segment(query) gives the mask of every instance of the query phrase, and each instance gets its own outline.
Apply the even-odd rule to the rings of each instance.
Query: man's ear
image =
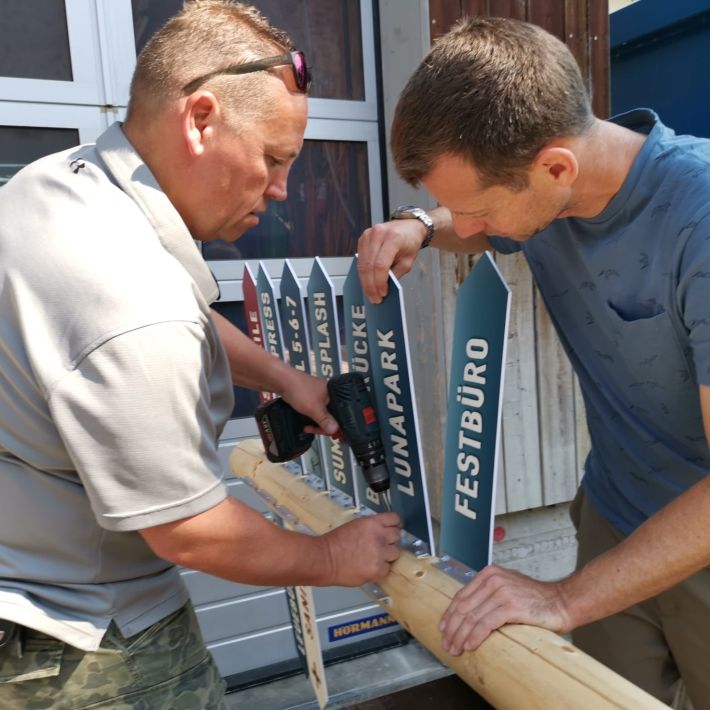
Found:
[[[215,125],[220,120],[221,112],[219,102],[213,93],[208,91],[196,91],[185,99],[181,116],[182,135],[190,155],[196,157],[203,154],[206,147],[213,136]]]
[[[540,172],[544,178],[553,180],[558,187],[570,187],[575,181],[579,172],[579,166],[577,158],[574,152],[568,148],[560,146],[545,146],[538,154],[533,164],[533,169]]]

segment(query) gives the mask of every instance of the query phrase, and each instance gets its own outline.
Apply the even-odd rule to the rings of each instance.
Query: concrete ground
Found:
[[[413,638],[408,644],[326,667],[326,681],[329,693],[328,710],[349,709],[356,710],[431,710],[457,710],[463,707],[473,710],[491,707]],[[228,707],[233,709],[284,710],[318,710],[318,705],[309,681],[303,676],[299,675],[250,688],[227,695]]]

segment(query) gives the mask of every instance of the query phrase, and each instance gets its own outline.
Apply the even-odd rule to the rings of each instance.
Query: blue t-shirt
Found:
[[[522,245],[505,238],[490,238],[495,250],[508,253],[522,249],[582,386],[592,447],[585,465],[583,488],[594,508],[625,535],[706,475],[710,467],[710,454],[701,415],[698,385],[710,385],[710,140],[674,135],[651,110],[639,109],[611,119],[620,125],[648,135],[622,187],[601,214],[591,219],[562,218]]]

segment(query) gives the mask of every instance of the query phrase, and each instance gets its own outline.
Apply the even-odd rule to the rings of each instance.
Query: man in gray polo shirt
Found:
[[[384,576],[397,555],[398,517],[387,514],[357,521],[320,538],[284,531],[226,494],[216,442],[233,406],[231,382],[277,392],[331,431],[324,383],[284,365],[210,310],[218,290],[192,239],[236,239],[255,223],[270,200],[285,200],[287,174],[302,145],[307,113],[305,60],[284,36],[249,6],[213,0],[188,6],[150,41],[138,60],[126,124],[114,124],[93,144],[46,157],[25,168],[0,191],[0,618],[20,625],[0,656],[0,707],[50,707],[219,707],[224,688],[199,635],[176,564],[247,584],[357,585]],[[237,77],[227,70],[236,64],[242,68]]]
[[[420,181],[441,205],[428,215],[399,209],[396,220],[368,229],[360,239],[358,264],[365,293],[376,302],[386,293],[387,269],[405,274],[425,240],[442,249],[473,253],[489,249],[523,252],[582,387],[592,445],[581,488],[571,510],[579,538],[578,571],[562,581],[541,583],[514,572],[489,565],[458,593],[441,622],[444,648],[455,654],[476,648],[492,630],[507,622],[529,623],[571,634],[580,647],[669,704],[681,676],[696,710],[710,707],[710,525],[710,448],[710,140],[675,135],[652,111],[641,109],[604,121],[595,118],[575,60],[561,41],[534,25],[501,18],[472,18],[442,37],[412,76],[399,99],[392,130],[392,153],[401,176],[414,185]]]

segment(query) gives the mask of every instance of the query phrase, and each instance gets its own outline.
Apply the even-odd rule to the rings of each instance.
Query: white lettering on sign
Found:
[[[328,312],[326,307],[326,297],[324,291],[313,294],[313,298],[315,306],[314,313],[316,324],[317,341],[315,345],[318,355],[319,373],[322,377],[329,378],[335,374],[332,357],[330,352],[331,344],[328,316]]]
[[[249,332],[250,336],[254,342],[260,345],[262,344],[261,335],[261,331],[259,321],[258,312],[254,310],[248,310],[249,322]]]
[[[466,354],[468,359],[463,369],[462,384],[457,387],[455,400],[465,408],[461,412],[457,445],[458,451],[456,459],[457,470],[455,492],[455,511],[473,520],[478,516],[473,506],[478,496],[478,475],[480,468],[480,462],[476,452],[480,450],[483,430],[483,419],[479,408],[485,403],[485,394],[482,388],[486,383],[486,363],[478,364],[474,361],[484,360],[488,354],[488,344],[486,340],[472,337],[466,344]]]
[[[331,462],[333,471],[334,480],[344,486],[347,482],[347,475],[345,469],[345,456],[341,444],[337,439],[329,438],[327,441],[329,442],[331,458]]]
[[[315,344],[319,374],[325,378],[329,378],[336,374],[331,353],[330,324],[328,320],[328,311],[326,307],[326,294],[322,292],[313,293],[313,300],[315,307],[314,312],[316,323],[317,342]],[[335,439],[327,438],[330,456],[330,461],[333,471],[333,479],[344,487],[347,483],[346,458],[343,449],[339,441]]]
[[[399,398],[402,394],[399,382],[399,371],[393,338],[395,332],[391,330],[384,333],[377,329],[377,345],[380,350],[379,359],[382,369],[394,373],[383,378],[384,383],[387,388],[385,399],[387,410],[393,414],[388,417],[389,430],[387,434],[392,445],[395,474],[398,476],[397,485],[398,490],[411,497],[415,494],[411,467],[409,460],[408,440],[403,413],[404,409]]]
[[[266,333],[266,337],[267,349],[274,355],[279,356],[278,347],[277,329],[274,312],[271,303],[271,295],[267,292],[261,292],[262,311],[264,320],[264,326]]]
[[[353,305],[350,310],[351,320],[351,329],[353,353],[351,354],[352,362],[352,369],[361,373],[365,377],[366,383],[369,383],[369,371],[370,367],[368,355],[369,351],[367,337],[367,331],[365,317],[365,305]]]

